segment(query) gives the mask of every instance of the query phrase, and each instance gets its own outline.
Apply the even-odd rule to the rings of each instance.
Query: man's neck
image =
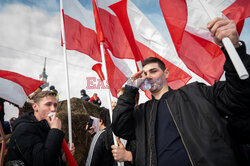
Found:
[[[164,94],[169,91],[169,87],[167,86],[165,87],[164,87],[159,91],[155,93],[152,93],[152,94],[156,100],[159,100],[162,96]]]
[[[37,120],[37,121],[41,121],[42,120],[39,116],[38,114],[34,113],[34,115]]]
[[[106,128],[103,124],[99,129],[102,131],[102,130]]]

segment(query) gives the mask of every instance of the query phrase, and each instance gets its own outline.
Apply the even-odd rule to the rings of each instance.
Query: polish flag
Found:
[[[100,24],[104,37],[105,47],[110,55],[113,61],[116,66],[121,66],[120,69],[128,78],[131,74],[137,72],[135,61],[142,60],[152,56],[157,57],[164,61],[164,62],[169,69],[171,74],[168,80],[170,88],[176,89],[186,84],[191,78],[189,71],[183,62],[163,38],[158,31],[152,24],[144,15],[132,2],[124,0],[119,1],[117,0],[95,0],[98,11],[99,16]],[[129,67],[130,71],[127,70]],[[135,67],[132,69],[131,67]]]
[[[66,45],[66,50],[74,50],[86,54],[83,56],[88,56],[88,63],[86,63],[89,69],[92,69],[98,73],[98,75],[103,76],[100,63],[102,61],[101,57],[99,44],[98,40],[103,40],[97,37],[97,33],[95,29],[95,21],[93,13],[85,8],[76,0],[63,0],[63,14],[65,35]],[[127,78],[133,73],[130,66],[135,66],[130,64],[134,60],[128,60],[119,58],[111,57],[111,51],[107,48],[105,52],[106,64],[108,75],[109,87],[113,96],[117,96],[117,90],[122,87],[122,85],[126,82]],[[117,62],[114,65],[114,59]],[[130,65],[124,65],[128,63]],[[97,27],[97,31],[99,31]]]
[[[4,70],[0,70],[0,97],[8,101],[18,105],[21,107],[23,106],[28,96],[32,93],[44,83],[43,81],[36,80],[32,78],[24,76],[20,74],[13,72]]]
[[[215,44],[207,28],[207,24],[210,20],[210,18],[201,4],[200,0],[160,0],[160,6],[163,14],[171,36],[176,49],[179,56],[191,71],[192,71],[212,85],[214,82],[214,80],[219,80],[224,71],[223,70],[223,66],[225,61],[225,57],[220,49],[220,47]],[[203,2],[209,6],[209,10],[213,12],[217,17],[226,17],[233,20],[237,23],[237,28],[239,33],[240,33],[244,23],[244,19],[250,16],[250,0],[234,0],[236,1],[228,0],[208,0]]]
[[[91,65],[101,61],[100,51],[96,35],[95,27],[94,18],[93,14],[88,10],[83,7],[77,0],[63,0],[63,11],[64,29],[65,33],[66,49],[69,50],[75,50],[77,51],[85,54],[92,58],[94,60],[88,65]]]

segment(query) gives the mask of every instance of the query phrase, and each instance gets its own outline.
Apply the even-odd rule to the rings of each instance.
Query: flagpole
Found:
[[[69,83],[69,79],[68,68],[67,61],[66,48],[65,33],[64,29],[63,12],[63,4],[62,0],[60,0],[61,18],[61,29],[62,33],[63,47],[64,59],[64,63],[66,75],[65,80],[66,78],[66,83],[67,89],[66,87],[67,101],[68,118],[68,127],[69,143],[69,147],[71,151],[72,145],[72,137],[71,114],[70,98]]]
[[[105,57],[104,53],[104,49],[103,42],[100,42],[100,47],[102,59],[102,68],[105,79],[108,84],[108,82],[107,71]],[[112,122],[112,111],[111,100],[111,96],[109,92],[110,90],[109,88],[107,93],[106,93],[108,100],[109,100],[107,104],[108,104],[108,108],[110,116],[111,124]],[[118,145],[115,135],[113,133],[114,143],[117,147]]]
[[[100,42],[100,46],[102,61],[102,70],[104,71],[103,73],[105,78],[104,81],[105,79],[108,85],[108,78],[107,73],[106,62],[104,52],[104,47],[103,42]],[[110,116],[110,120],[112,124],[112,113],[111,98],[110,88],[108,88],[108,92],[106,94],[109,101],[108,102],[108,108]],[[118,146],[118,141],[117,143],[116,137],[112,131],[113,141],[114,139],[114,145],[117,146]],[[117,162],[118,166],[121,166],[122,164],[121,162]]]
[[[228,37],[224,37],[222,40],[222,42],[235,68],[240,78],[241,79],[243,80],[249,78],[249,74],[246,69],[237,52],[232,42]],[[205,0],[200,0],[200,2],[202,6],[207,13],[211,20],[216,18],[216,16],[211,10],[210,12],[208,5],[203,1]]]

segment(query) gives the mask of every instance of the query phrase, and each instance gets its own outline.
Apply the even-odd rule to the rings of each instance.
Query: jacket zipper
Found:
[[[150,130],[151,132],[150,127],[151,125],[150,124],[152,120],[152,114],[154,106],[155,101],[153,101],[153,104],[152,109],[150,113],[150,119],[148,124],[149,132],[149,137],[151,137],[151,133]],[[151,146],[149,147],[150,153],[150,157],[149,166],[153,165],[152,164],[152,150]],[[150,143],[149,145],[151,145]]]
[[[176,122],[174,118],[171,110],[168,103],[167,99],[166,98],[166,103],[170,113],[175,124],[179,134],[180,134],[181,139],[186,150],[190,161],[192,165],[193,166],[194,166],[194,165],[189,152],[183,139],[183,137],[180,131]]]

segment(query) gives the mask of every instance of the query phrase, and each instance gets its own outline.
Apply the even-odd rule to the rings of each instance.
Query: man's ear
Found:
[[[103,120],[100,119],[100,122],[102,126],[103,124]]]
[[[38,106],[37,103],[32,103],[32,107],[35,112],[38,110]]]
[[[166,68],[164,71],[165,78],[168,79],[169,75],[169,70]]]

